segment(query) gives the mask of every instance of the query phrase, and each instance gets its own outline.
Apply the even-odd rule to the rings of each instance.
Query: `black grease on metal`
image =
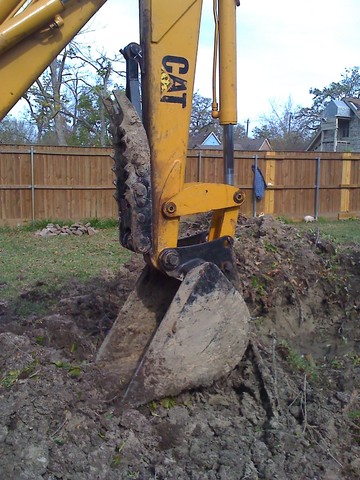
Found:
[[[184,247],[192,245],[200,244],[201,243],[205,243],[208,235],[208,231],[204,231],[187,237],[180,238],[178,241],[178,247]]]

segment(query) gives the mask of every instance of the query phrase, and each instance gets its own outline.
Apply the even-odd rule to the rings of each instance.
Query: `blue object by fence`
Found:
[[[254,175],[254,193],[257,200],[261,200],[264,196],[267,185],[260,169],[254,165],[253,164],[252,168]]]

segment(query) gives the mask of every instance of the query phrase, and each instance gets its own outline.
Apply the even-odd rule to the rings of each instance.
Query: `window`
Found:
[[[339,119],[339,125],[338,123],[339,130],[339,134],[340,138],[348,138],[350,133],[350,122],[349,120]]]

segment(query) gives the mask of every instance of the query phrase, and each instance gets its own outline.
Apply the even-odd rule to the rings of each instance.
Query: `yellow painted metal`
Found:
[[[239,208],[243,201],[237,203],[234,199],[239,190],[234,186],[211,183],[186,183],[181,191],[177,194],[169,199],[163,206],[164,215],[170,218],[195,214],[204,212],[229,208]]]
[[[235,234],[235,230],[237,222],[239,211],[238,206],[232,208],[220,210],[215,211],[213,215],[209,232],[208,239],[210,241],[225,236],[229,236],[233,238]]]
[[[8,17],[18,4],[20,0],[0,0],[0,24]]]
[[[49,25],[54,20],[55,16],[63,11],[65,7],[61,0],[42,0],[27,8],[21,13],[3,23],[0,27],[0,54],[7,50],[11,47],[38,30]]]
[[[154,0],[140,0],[141,38],[145,61],[145,73],[143,80],[144,121],[149,140],[152,166],[153,218],[153,235],[154,243],[151,261],[156,265],[159,254],[164,248],[177,246],[179,219],[166,219],[162,214],[162,204],[182,190],[184,182],[189,124],[191,111],[202,0],[176,0],[172,1]]]
[[[33,4],[40,0],[18,0],[18,4],[16,6],[11,12],[9,16],[7,18],[9,19],[17,15],[24,6],[26,3],[26,7],[28,7]]]
[[[236,58],[236,4],[235,0],[219,0],[219,93],[220,107],[219,116],[220,124],[237,124],[237,81]]]
[[[155,0],[152,2],[151,21],[152,42],[158,43],[164,36],[192,6],[198,2],[198,0],[191,0],[173,1]]]
[[[62,13],[62,18],[64,23],[61,28],[52,30],[43,28],[41,31],[36,31],[8,50],[0,54],[0,83],[1,87],[0,110],[0,120],[5,116],[31,85],[41,74],[51,62],[89,20],[101,7],[107,0],[77,0],[65,2],[65,9]],[[40,0],[34,3],[34,7],[40,5]],[[48,2],[53,8],[52,2]]]
[[[217,97],[217,76],[218,60],[219,38],[219,32],[218,9],[218,0],[213,0],[213,5],[214,27],[214,34],[213,55],[213,59],[212,82],[212,116],[215,120],[219,118],[219,107]]]
[[[224,235],[234,235],[239,208],[233,198],[238,189],[227,185],[191,184],[184,184],[188,135],[191,111],[202,0],[175,0],[168,2],[161,0],[140,0],[140,20],[141,41],[144,53],[145,65],[142,83],[143,87],[144,121],[150,145],[152,169],[153,219],[153,248],[149,257],[153,265],[159,267],[159,256],[163,249],[177,247],[180,217],[196,213],[214,211],[210,237],[214,239]],[[226,0],[226,6],[222,10],[222,28],[225,32],[223,43],[230,42],[230,50],[223,45],[222,54],[234,56],[233,34],[226,33],[225,23],[231,21],[228,27],[232,32],[234,26],[235,2]],[[223,57],[220,72],[223,88],[236,90],[234,77],[235,59],[226,61]],[[226,123],[236,123],[236,94],[230,94],[230,102],[234,109],[226,106],[230,103],[224,100],[224,117]],[[177,211],[171,214],[173,205]]]

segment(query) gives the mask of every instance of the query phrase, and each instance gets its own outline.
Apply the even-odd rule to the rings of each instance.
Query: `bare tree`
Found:
[[[267,138],[271,141],[273,148],[281,150],[303,150],[308,143],[309,139],[308,133],[304,127],[300,114],[301,108],[294,105],[290,96],[286,103],[282,105],[277,104],[274,100],[270,101],[271,113],[267,115],[263,115],[261,118],[260,126],[256,127],[253,132],[255,138]]]
[[[29,108],[29,115],[38,132],[38,143],[53,143],[59,145],[73,144],[77,143],[103,145],[109,144],[108,134],[107,134],[109,121],[105,108],[101,100],[107,96],[114,82],[113,78],[117,74],[119,79],[123,74],[115,71],[113,65],[120,59],[116,58],[108,58],[105,53],[94,55],[90,48],[83,50],[75,43],[71,43],[64,50],[50,65],[24,96]]]
[[[203,128],[213,124],[214,123],[212,118],[211,111],[211,106],[212,102],[210,98],[204,97],[197,92],[193,96],[192,108],[190,124],[190,134],[194,135],[200,132]]]
[[[7,115],[0,123],[0,143],[5,144],[24,144],[33,143],[36,139],[36,133],[34,127],[25,120],[15,118],[11,115]]]

